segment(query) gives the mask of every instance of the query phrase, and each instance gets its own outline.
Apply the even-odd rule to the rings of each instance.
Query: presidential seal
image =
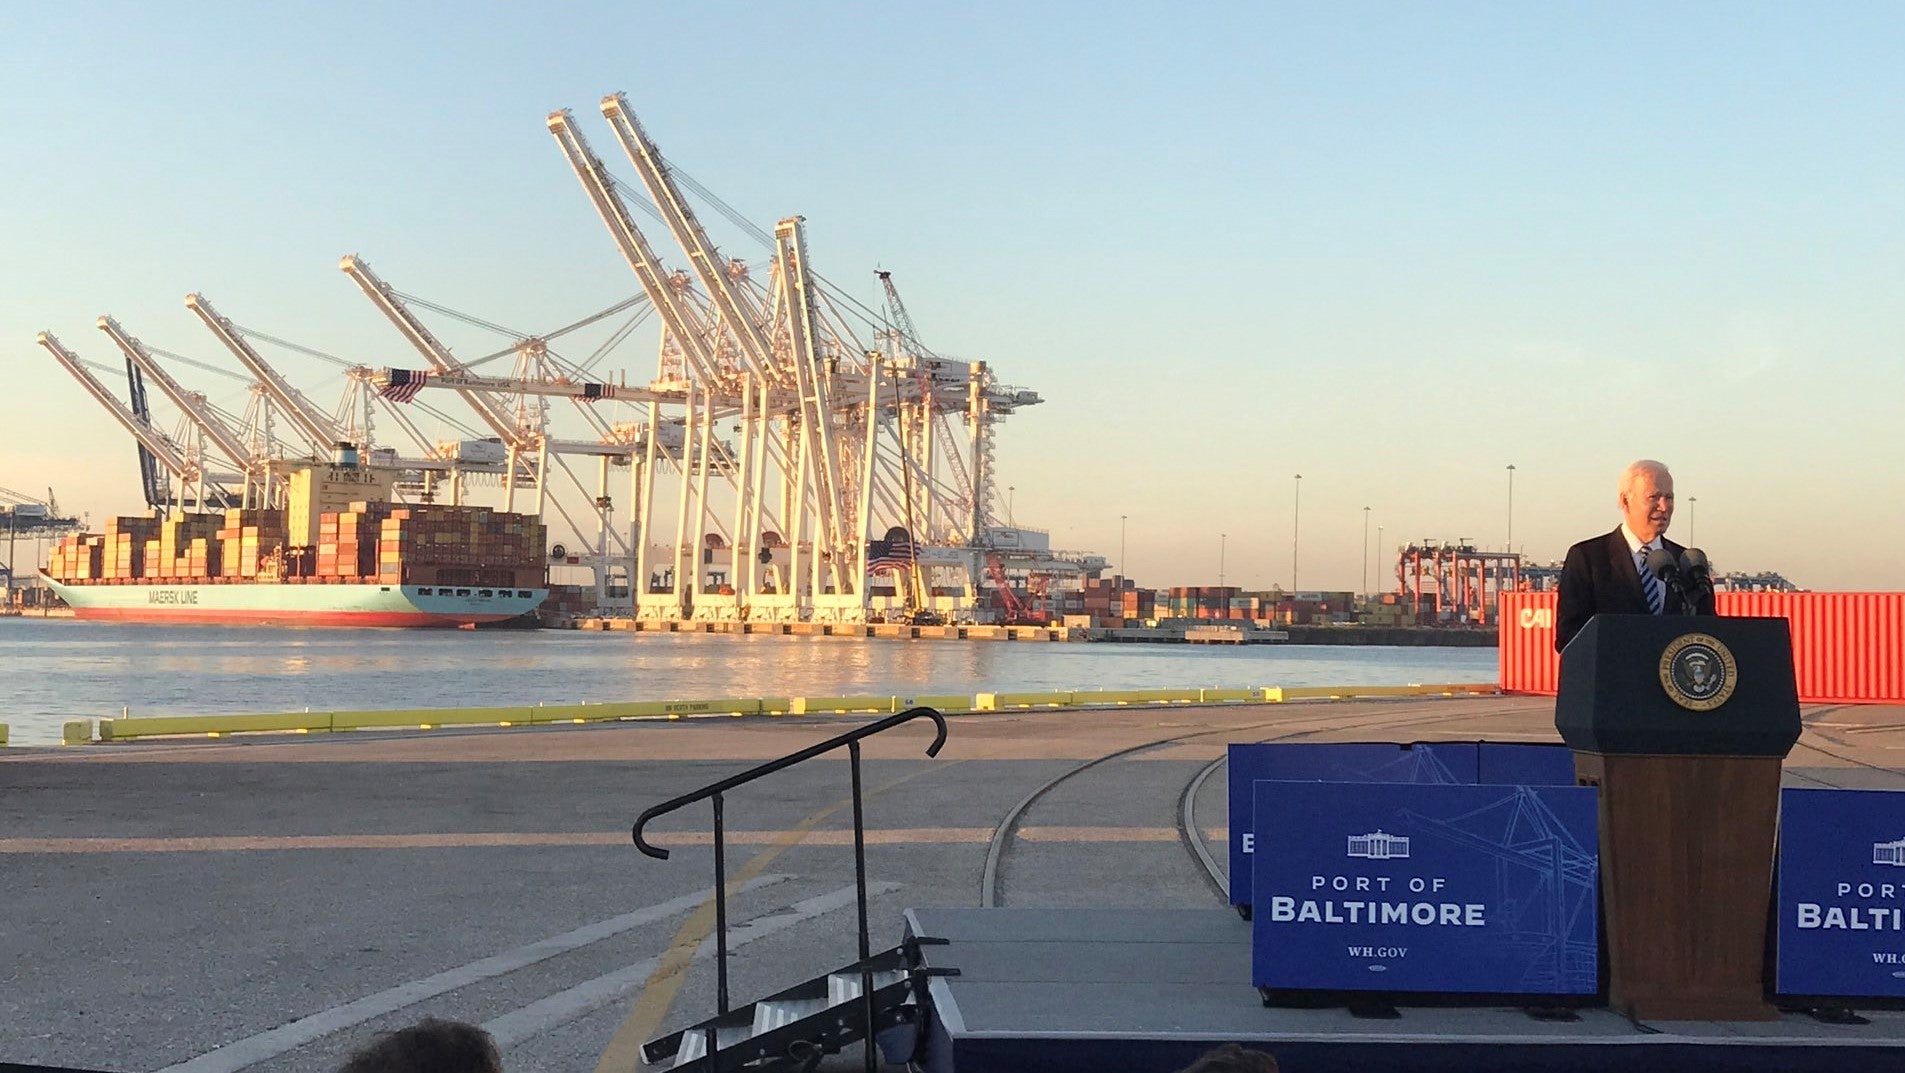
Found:
[[[1695,711],[1710,711],[1724,704],[1732,696],[1737,684],[1737,666],[1734,656],[1724,643],[1711,635],[1692,633],[1680,636],[1667,646],[1660,660],[1659,673],[1662,688],[1673,701],[1684,708]]]

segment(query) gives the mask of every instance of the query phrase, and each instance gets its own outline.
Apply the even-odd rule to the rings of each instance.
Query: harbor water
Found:
[[[162,715],[518,705],[753,696],[808,696],[1056,690],[1492,682],[1498,677],[1496,649],[1290,645],[1218,646],[880,639],[763,635],[598,633],[569,631],[352,630],[133,625],[30,618],[0,620],[0,722],[9,724],[13,746],[56,744],[65,720]]]

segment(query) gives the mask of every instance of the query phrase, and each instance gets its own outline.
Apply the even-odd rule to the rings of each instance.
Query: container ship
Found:
[[[101,534],[70,535],[55,548],[43,575],[78,618],[130,622],[308,626],[459,627],[506,621],[534,612],[547,597],[544,524],[535,517],[470,506],[396,505],[375,497],[337,502],[339,496],[387,493],[373,471],[320,467],[293,476],[287,509],[229,509],[221,514],[176,512],[110,519]]]

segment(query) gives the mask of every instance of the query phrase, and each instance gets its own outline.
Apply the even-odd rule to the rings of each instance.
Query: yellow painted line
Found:
[[[1028,826],[1019,829],[1018,836],[1023,841],[1058,843],[1142,843],[1175,842],[1179,836],[1176,828],[1163,827],[1063,826]],[[1227,838],[1227,828],[1218,827],[1205,829],[1205,837],[1219,840]]]
[[[539,846],[630,845],[627,831],[605,832],[468,832],[458,833],[255,836],[0,838],[0,854],[78,854],[464,848]],[[870,829],[864,833],[867,845],[967,844],[988,842],[993,829],[984,827]],[[1046,841],[1145,841],[1103,833],[1116,828],[1076,828],[1077,835],[1068,837],[1065,828],[1040,828]],[[726,840],[730,846],[776,846],[787,837],[787,830],[727,831]],[[650,843],[670,847],[698,847],[712,845],[712,831],[651,833]],[[808,830],[798,841],[817,846],[850,846],[854,840],[851,829]]]
[[[630,842],[628,833],[589,832],[581,833],[482,833],[368,834],[289,836],[240,836],[13,838],[0,839],[0,854],[53,854],[218,852],[273,850],[394,849],[553,845],[594,845]]]
[[[697,949],[707,940],[716,922],[712,895],[680,926],[669,949],[663,954],[625,1021],[619,1026],[597,1062],[596,1073],[621,1073],[641,1067],[640,1045],[657,1034],[687,976],[687,970]],[[851,796],[814,811],[779,836],[771,846],[748,860],[727,882],[730,896],[735,888],[763,872],[775,859],[804,839],[829,816],[852,805]],[[918,769],[864,793],[863,800],[870,800],[922,774],[941,771],[964,761],[954,760]]]
[[[1174,842],[1178,837],[1175,828],[1155,827],[1100,827],[1069,828],[1025,827],[1019,829],[1018,835],[1021,840],[1034,842],[1045,841],[1118,842]]]

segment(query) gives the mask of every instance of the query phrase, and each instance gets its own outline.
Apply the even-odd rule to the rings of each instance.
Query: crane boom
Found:
[[[470,372],[434,373],[386,368],[369,374],[369,383],[381,387],[408,387],[415,391],[425,388],[465,391],[500,392],[570,398],[579,400],[602,399],[641,402],[664,401],[680,402],[685,393],[631,388],[597,383],[529,380],[485,376]],[[630,444],[607,438],[598,442],[544,438],[540,442],[546,442],[551,453],[562,455],[584,455],[617,458],[631,457],[635,451]],[[730,406],[716,411],[719,416],[727,416],[734,408]]]
[[[568,380],[532,380],[481,375],[473,372],[425,373],[419,371],[388,368],[374,372],[370,378],[372,384],[383,386],[417,383],[418,376],[423,378],[421,386],[466,390],[583,399],[609,399],[632,402],[680,402],[685,395],[682,391],[659,390],[604,383]]]
[[[173,475],[186,481],[199,476],[197,468],[188,461],[180,447],[159,431],[140,419],[129,407],[115,396],[88,371],[79,359],[50,332],[44,331],[37,334],[37,341],[144,447]]]
[[[463,373],[463,367],[407,307],[391,288],[356,255],[347,255],[340,260],[340,269],[350,276],[406,338],[431,364],[441,374]],[[479,390],[460,388],[456,391],[491,430],[506,442],[522,443],[525,437],[503,408],[486,393]]]
[[[242,468],[250,468],[250,452],[242,437],[211,410],[203,394],[188,391],[164,370],[145,346],[135,337],[130,336],[113,316],[108,315],[98,318],[97,325],[121,349],[124,354],[154,380],[171,401],[193,421],[232,463]]]
[[[776,366],[770,346],[760,328],[748,314],[721,257],[666,170],[659,153],[629,108],[624,95],[619,93],[604,98],[600,108],[657,206],[668,229],[689,258],[694,271],[714,301],[718,313],[740,343],[744,359],[755,374],[767,377]]]
[[[260,382],[270,396],[315,450],[327,451],[345,438],[341,429],[281,376],[260,356],[226,318],[220,315],[202,295],[193,293],[186,296],[185,303]]]
[[[842,544],[846,532],[839,478],[839,460],[830,430],[833,415],[827,378],[817,361],[818,342],[812,289],[806,266],[807,256],[799,216],[781,220],[776,229],[777,253],[781,268],[780,279],[787,289],[793,369],[802,407],[801,435],[806,439],[807,457],[814,459],[815,492],[827,539],[836,546]],[[871,407],[866,420],[875,420]]]
[[[698,322],[684,307],[668,280],[668,275],[616,192],[605,167],[576,128],[571,113],[564,109],[548,115],[547,125],[654,307],[661,313],[668,333],[676,340],[703,383],[712,383],[718,363]]]

